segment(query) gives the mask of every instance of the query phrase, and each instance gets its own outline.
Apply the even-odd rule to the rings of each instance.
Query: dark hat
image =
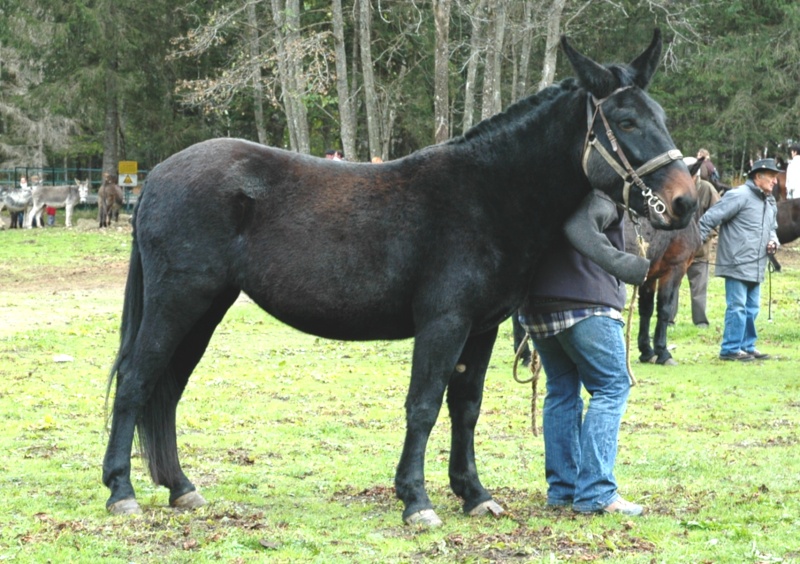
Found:
[[[777,166],[775,160],[776,159],[769,158],[758,160],[754,163],[748,175],[750,177],[754,176],[754,174],[762,170],[766,170],[776,172],[782,172]]]

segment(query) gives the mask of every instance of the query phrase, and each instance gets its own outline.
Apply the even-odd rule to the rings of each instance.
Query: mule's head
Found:
[[[88,180],[80,181],[75,178],[75,182],[78,188],[80,203],[83,204],[87,202],[88,196]]]
[[[562,47],[574,70],[580,84],[586,92],[587,135],[581,160],[584,172],[591,186],[606,193],[638,214],[647,217],[656,229],[675,229],[685,227],[690,221],[697,206],[697,192],[692,178],[666,127],[664,111],[645,91],[658,65],[662,46],[660,30],[656,29],[651,43],[646,50],[628,65],[600,65],[572,48],[566,37],[562,37]]]

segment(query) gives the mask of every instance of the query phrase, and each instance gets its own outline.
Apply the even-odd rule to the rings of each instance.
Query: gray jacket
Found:
[[[750,282],[763,282],[765,275],[765,269],[768,261],[766,251],[767,243],[774,242],[777,246],[777,206],[773,196],[764,194],[750,179],[745,184],[729,191],[701,217],[699,224],[702,240],[707,240],[712,229],[720,225],[716,260],[715,275]]]

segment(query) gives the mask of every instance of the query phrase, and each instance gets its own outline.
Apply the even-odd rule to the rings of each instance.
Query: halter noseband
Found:
[[[616,90],[604,98],[599,100],[590,93],[587,98],[587,132],[582,159],[582,165],[584,172],[588,178],[588,160],[592,149],[596,150],[624,181],[623,190],[623,199],[626,209],[630,214],[629,199],[631,184],[635,184],[641,191],[649,207],[660,216],[666,212],[666,205],[643,181],[640,177],[651,173],[683,157],[679,150],[673,149],[655,157],[634,170],[629,162],[610,127],[601,105],[614,95],[632,87],[626,86]],[[620,162],[615,159],[597,138],[593,131],[594,123],[598,115],[600,116],[610,143]]]

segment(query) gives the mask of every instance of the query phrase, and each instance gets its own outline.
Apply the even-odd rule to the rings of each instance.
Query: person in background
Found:
[[[46,206],[46,213],[48,217],[48,224],[47,222],[48,227],[53,227],[55,224],[56,208],[51,206]]]
[[[12,228],[16,226],[21,228],[24,224],[24,211],[20,211],[12,214],[11,220],[11,224]],[[28,184],[26,176],[21,176],[19,182],[19,186],[21,190],[26,191],[32,189]]]
[[[709,264],[711,236],[698,249],[691,264],[687,270],[687,276],[690,286],[692,323],[699,328],[703,329],[708,328],[709,324],[706,312],[707,300],[707,290],[709,274]],[[719,201],[720,197],[714,186],[709,182],[702,179],[700,175],[701,166],[695,173],[694,177],[698,195],[698,208],[696,214],[698,220],[708,209]],[[697,159],[685,156],[684,161],[689,168],[696,164]],[[675,310],[672,317],[673,322],[678,308],[676,299]]]
[[[624,252],[623,211],[605,194],[593,190],[565,224],[562,237],[554,242],[540,264],[526,300],[520,310],[519,320],[529,334],[547,375],[543,419],[547,504],[552,507],[571,506],[577,513],[617,513],[636,517],[644,511],[642,506],[625,500],[620,496],[613,470],[617,453],[619,431],[631,385],[627,367],[622,315],[625,302],[626,283],[641,285],[649,269],[649,260]],[[592,396],[585,414],[583,410],[582,387]]]
[[[375,156],[371,158],[371,163],[376,164],[384,163],[381,157],[379,156]]]
[[[700,148],[697,153],[697,160],[704,158],[704,160],[700,172],[701,179],[711,183],[715,186],[717,185],[720,179],[719,174],[715,166],[710,159],[710,152],[704,148]]]
[[[325,153],[325,158],[329,160],[334,160],[339,161],[343,160],[343,154],[340,150],[328,149]]]
[[[715,275],[725,279],[726,308],[723,335],[719,358],[723,360],[749,361],[769,358],[768,354],[760,352],[755,346],[757,339],[755,323],[760,307],[760,285],[764,278],[768,259],[766,254],[774,254],[779,245],[776,233],[777,225],[777,207],[772,192],[779,170],[772,158],[754,161],[745,184],[726,192],[719,202],[708,209],[699,222],[701,237],[704,242],[709,239],[712,229],[719,227],[719,238],[716,256]]]
[[[787,198],[800,198],[800,144],[795,143],[789,147],[790,159],[786,171],[786,188]]]

